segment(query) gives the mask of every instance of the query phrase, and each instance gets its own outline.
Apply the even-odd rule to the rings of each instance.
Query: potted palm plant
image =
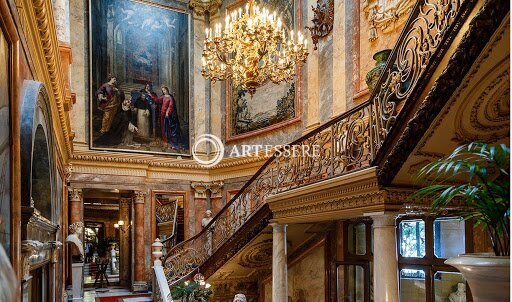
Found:
[[[475,142],[470,144],[458,147],[451,155],[428,164],[418,171],[416,175],[417,179],[427,182],[427,186],[422,188],[412,196],[413,200],[432,200],[431,210],[436,211],[454,202],[463,206],[462,215],[465,219],[473,219],[477,225],[485,227],[490,237],[494,253],[484,254],[465,254],[446,260],[446,263],[455,267],[464,275],[470,287],[475,301],[509,301],[510,291],[510,243],[509,238],[510,216],[510,187],[509,172],[510,168],[509,149],[505,144],[491,145]]]

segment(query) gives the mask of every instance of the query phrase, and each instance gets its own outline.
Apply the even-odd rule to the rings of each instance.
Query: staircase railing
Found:
[[[437,64],[454,36],[449,34],[463,22],[476,0],[421,0],[416,3],[395,47],[392,51],[386,67],[368,101],[364,102],[284,147],[273,155],[199,234],[177,245],[168,252],[164,260],[164,269],[169,284],[173,285],[189,277],[234,234],[238,231],[245,222],[264,205],[268,197],[292,189],[348,173],[370,166],[389,133],[405,101],[412,96],[412,92],[423,88],[434,69],[432,64]],[[315,147],[318,156],[307,156],[301,151],[299,156],[288,156],[282,151],[291,146],[306,146],[312,151]]]

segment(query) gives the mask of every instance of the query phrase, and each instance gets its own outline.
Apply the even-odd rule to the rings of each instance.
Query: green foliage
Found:
[[[473,218],[476,224],[485,226],[489,233],[495,254],[503,256],[510,255],[509,233],[510,221],[510,183],[509,174],[510,166],[509,149],[505,144],[495,145],[490,145],[477,142],[457,147],[450,156],[428,164],[416,173],[416,179],[427,182],[427,186],[422,188],[411,197],[412,200],[427,199],[432,199],[431,210],[436,211],[450,203],[455,199],[463,203],[467,208],[462,214],[465,219]]]
[[[173,299],[182,299],[183,302],[207,302],[212,295],[213,295],[213,291],[210,289],[202,288],[198,283],[194,282],[187,282],[173,287],[171,291],[171,295]]]

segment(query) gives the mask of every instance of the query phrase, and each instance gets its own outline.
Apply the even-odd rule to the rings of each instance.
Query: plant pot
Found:
[[[487,302],[510,301],[510,257],[495,256],[494,254],[464,254],[457,257],[451,258],[445,261],[446,264],[453,266],[459,270],[466,279],[470,287],[474,302]]]
[[[370,93],[374,90],[378,80],[379,80],[380,75],[383,73],[386,66],[387,61],[390,55],[392,50],[390,49],[384,49],[374,54],[373,58],[376,62],[375,67],[370,70],[367,74],[365,79]]]

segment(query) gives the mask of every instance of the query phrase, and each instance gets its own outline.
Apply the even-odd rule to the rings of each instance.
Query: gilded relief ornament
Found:
[[[325,37],[329,35],[333,28],[334,18],[334,0],[317,0],[317,7],[312,7],[314,14],[312,21],[314,26],[310,27],[306,27],[311,33],[314,46],[315,45],[314,49],[317,50],[317,46],[319,39]]]
[[[362,4],[363,11],[365,12],[367,20],[370,26],[369,37],[369,41],[375,41],[378,37],[378,28],[384,33],[392,31],[408,19],[403,16],[408,16],[414,7],[415,1],[411,0],[364,0]]]
[[[201,16],[205,14],[208,11],[210,15],[214,15],[219,9],[222,3],[222,0],[189,0],[189,5],[194,11],[197,15]]]

